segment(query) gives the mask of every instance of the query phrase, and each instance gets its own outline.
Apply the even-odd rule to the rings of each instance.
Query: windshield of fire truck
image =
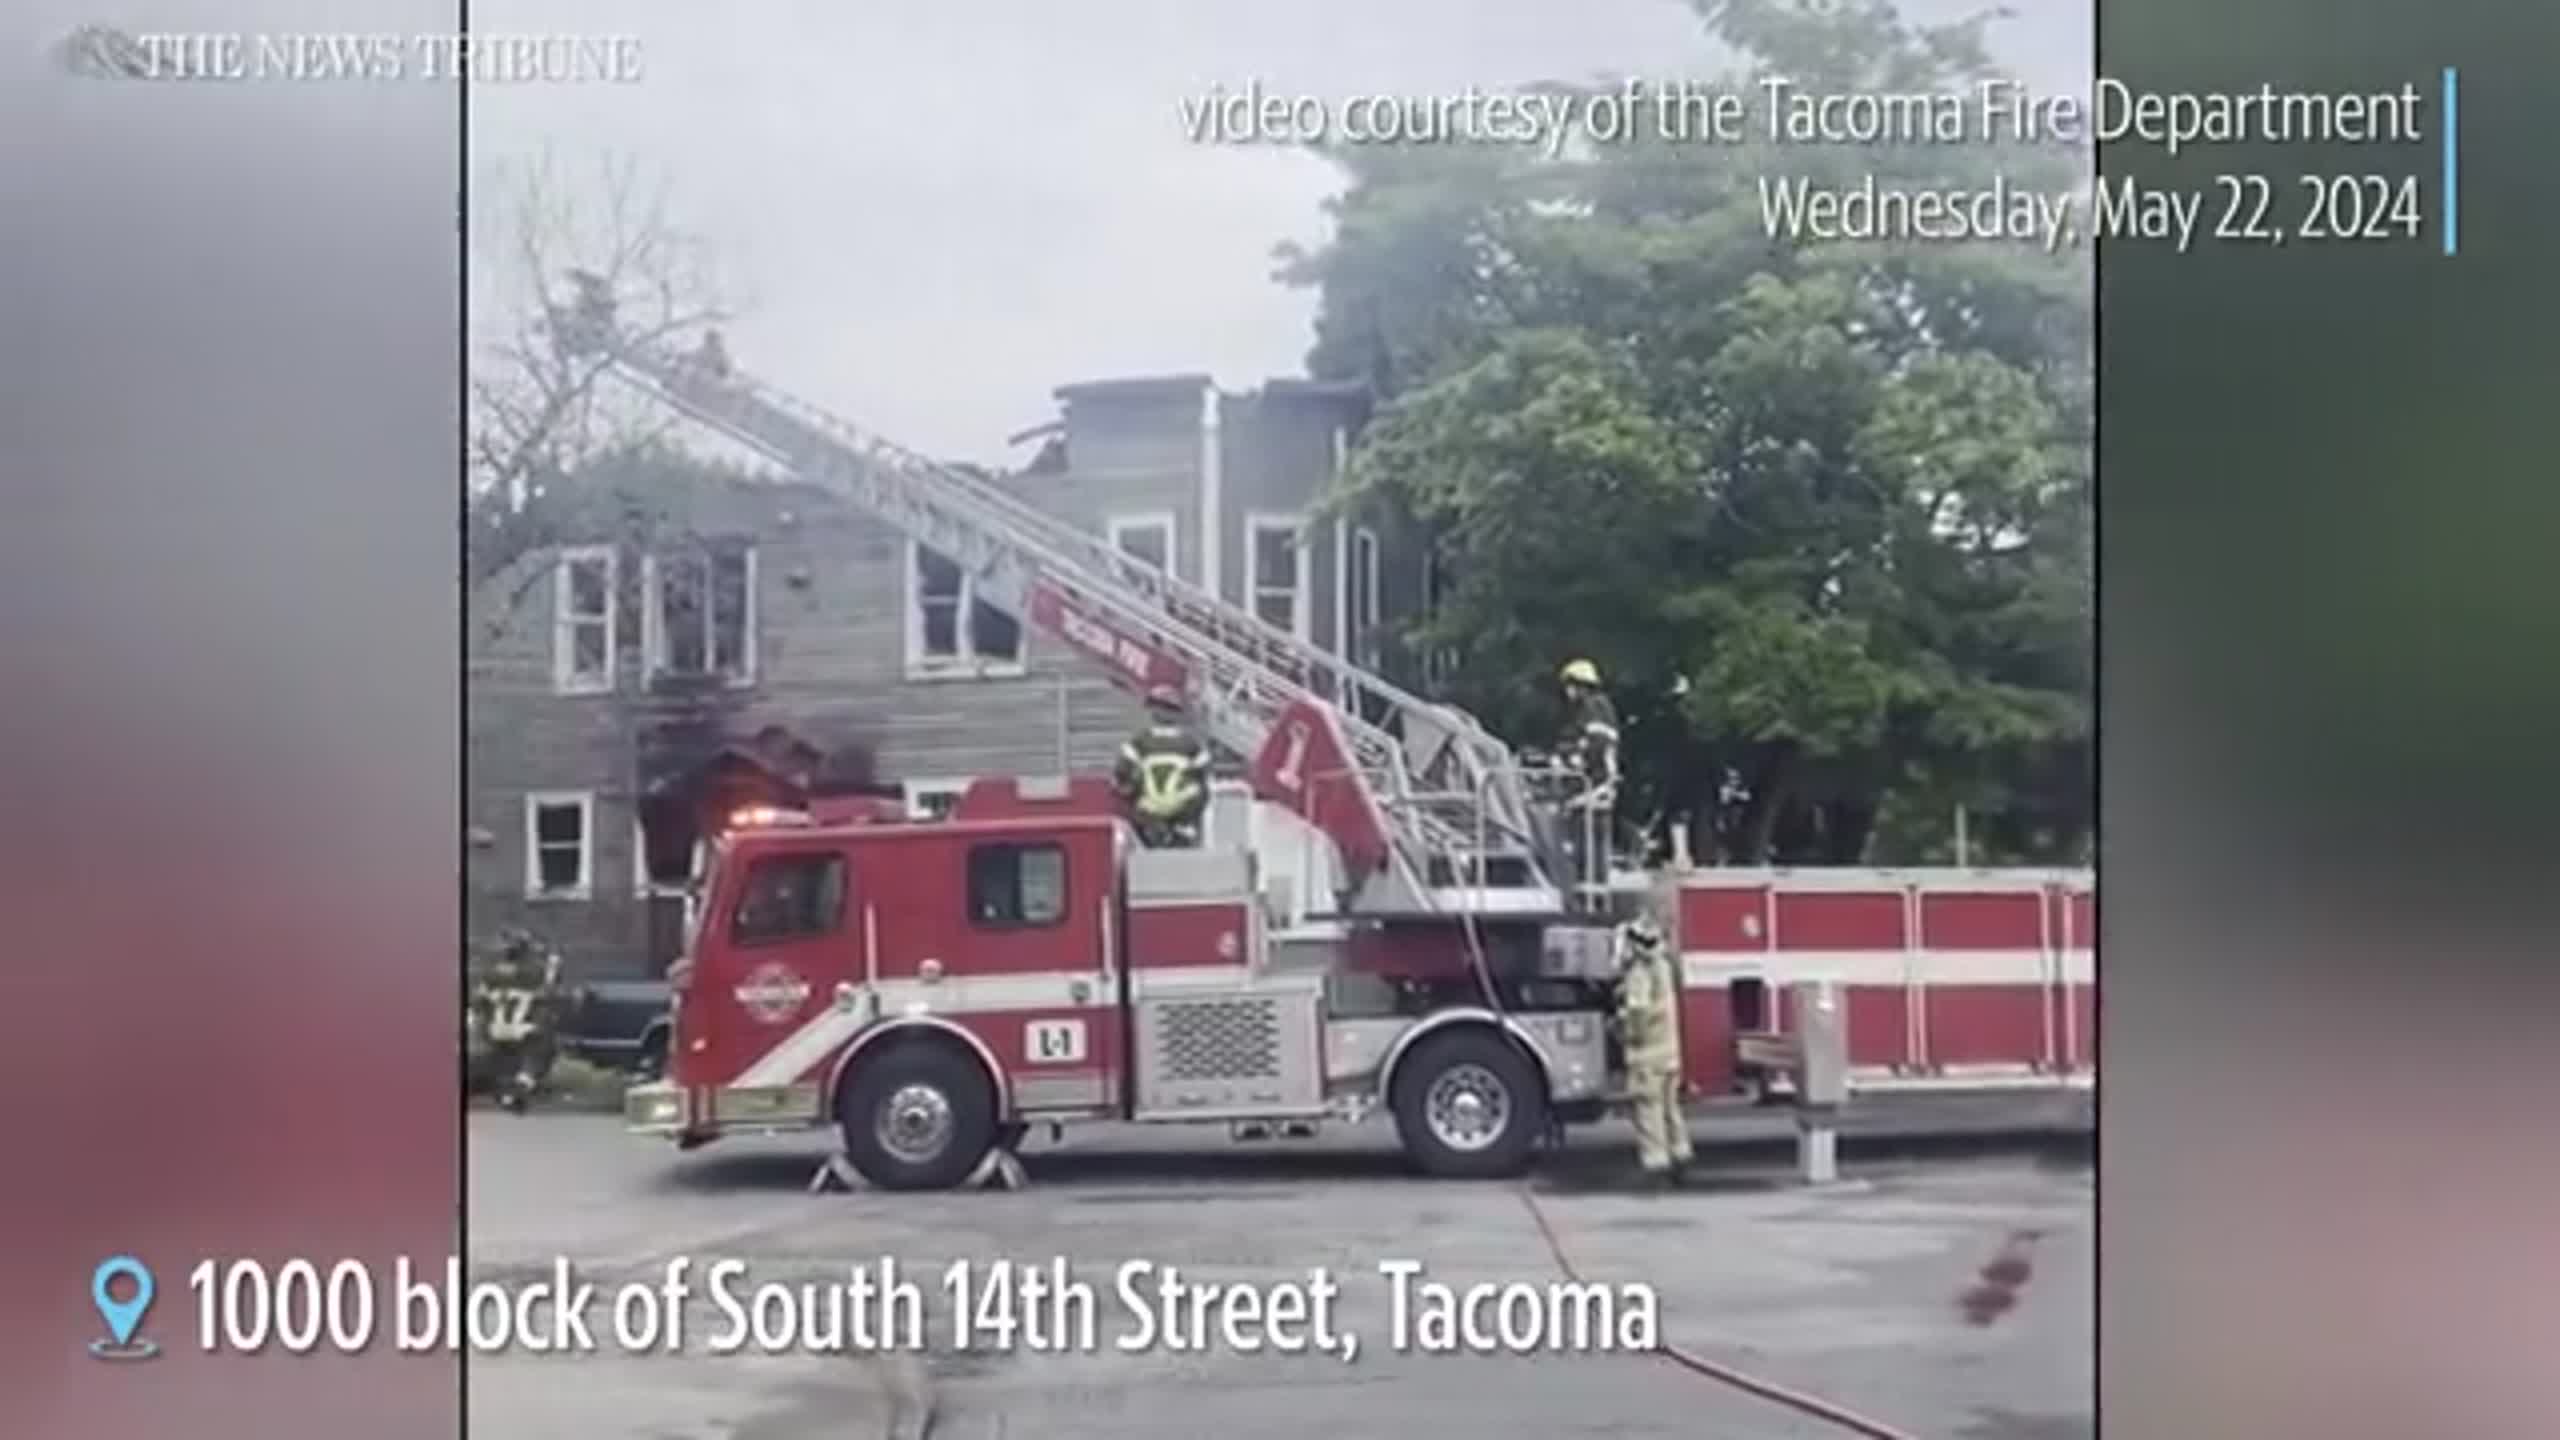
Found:
[[[692,868],[685,887],[683,902],[681,961],[688,968],[698,960],[710,878],[717,873],[730,847],[726,835],[719,835],[697,843]]]

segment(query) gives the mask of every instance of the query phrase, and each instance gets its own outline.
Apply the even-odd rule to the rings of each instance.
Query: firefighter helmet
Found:
[[[1183,708],[1183,701],[1180,692],[1172,686],[1159,684],[1151,687],[1146,691],[1145,704],[1150,710],[1162,713],[1179,713]]]
[[[1627,921],[1621,928],[1621,933],[1627,942],[1631,952],[1640,953],[1653,951],[1662,945],[1664,938],[1660,929],[1650,915],[1640,914]]]
[[[1596,689],[1601,686],[1601,675],[1595,663],[1585,658],[1577,658],[1565,663],[1559,674],[1560,682],[1569,686],[1580,686]]]

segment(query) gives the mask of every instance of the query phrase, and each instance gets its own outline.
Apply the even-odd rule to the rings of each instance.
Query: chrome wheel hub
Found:
[[[933,1160],[950,1144],[954,1126],[951,1103],[939,1090],[924,1084],[909,1084],[892,1093],[879,1112],[874,1132],[883,1149],[904,1162],[919,1163]]]
[[[1426,1093],[1424,1107],[1426,1123],[1434,1140],[1453,1150],[1468,1152],[1480,1151],[1496,1143],[1508,1128],[1512,1109],[1507,1088],[1497,1076],[1481,1065],[1457,1065],[1437,1076]]]

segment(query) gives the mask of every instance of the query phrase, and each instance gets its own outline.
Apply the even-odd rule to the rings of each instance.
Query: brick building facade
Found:
[[[654,975],[676,952],[698,828],[735,804],[847,788],[894,793],[925,814],[974,776],[1100,770],[1138,718],[1133,702],[1048,638],[977,602],[956,566],[808,486],[663,466],[620,483],[645,488],[654,515],[645,525],[599,521],[596,534],[527,554],[471,596],[467,686],[467,932],[478,939],[519,924],[560,947],[575,977]],[[1418,549],[1379,519],[1319,514],[1366,408],[1358,389],[1291,380],[1236,394],[1191,374],[1064,386],[1039,460],[1003,481],[1028,500],[1324,646],[1396,668],[1392,630],[1422,599]]]

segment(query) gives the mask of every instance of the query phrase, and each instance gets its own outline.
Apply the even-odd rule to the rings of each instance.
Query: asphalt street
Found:
[[[1850,1434],[1646,1353],[1472,1354],[1424,1352],[1418,1301],[1400,1353],[1384,1260],[1413,1260],[1431,1282],[1520,1284],[1539,1297],[1563,1277],[1557,1252],[1585,1282],[1653,1286],[1662,1342],[1932,1440],[2056,1440],[2093,1434],[2093,1194],[2085,1098],[1871,1103],[1842,1147],[1843,1183],[1813,1190],[1792,1183],[1788,1117],[1764,1111],[1704,1120],[1701,1185],[1671,1196],[1628,1193],[1623,1129],[1590,1130],[1522,1185],[1431,1182],[1409,1177],[1378,1126],[1301,1141],[1234,1143],[1218,1128],[1099,1127],[1028,1147],[1029,1188],[958,1195],[809,1194],[807,1182],[829,1148],[824,1136],[726,1141],[690,1155],[623,1133],[609,1116],[475,1113],[469,1123],[469,1250],[475,1279],[523,1283],[565,1257],[602,1290],[661,1278],[671,1257],[745,1262],[741,1295],[756,1286],[842,1285],[852,1267],[890,1256],[923,1293],[925,1348],[891,1355],[706,1353],[724,1318],[698,1292],[687,1304],[688,1347],[677,1353],[594,1353],[477,1355],[466,1371],[471,1433],[510,1440],[577,1434],[649,1440],[791,1440],[882,1435],[1092,1437],[1626,1436],[1809,1437]],[[1149,1260],[1199,1280],[1303,1283],[1317,1266],[1339,1282],[1334,1326],[1359,1338],[1357,1356],[1114,1349],[1132,1318],[1114,1304],[1117,1267]],[[1001,1258],[1043,1266],[1058,1258],[1099,1293],[1101,1345],[1090,1351],[950,1345],[946,1267]],[[2002,1260],[2010,1305],[1985,1313],[1983,1272]]]

